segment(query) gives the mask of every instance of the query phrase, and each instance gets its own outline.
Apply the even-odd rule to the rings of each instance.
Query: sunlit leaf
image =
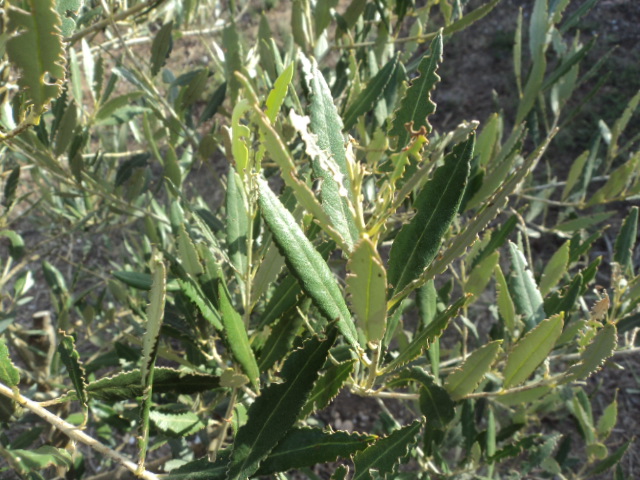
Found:
[[[484,376],[490,369],[496,357],[499,352],[502,341],[498,340],[486,344],[476,350],[467,357],[462,365],[452,372],[447,378],[444,387],[449,393],[452,399],[456,401],[475,390]]]

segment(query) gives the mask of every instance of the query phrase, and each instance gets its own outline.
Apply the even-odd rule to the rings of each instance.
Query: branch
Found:
[[[82,443],[90,447],[96,451],[108,457],[124,466],[129,471],[136,473],[138,465],[126,457],[106,446],[100,442],[86,434],[77,427],[63,420],[42,407],[36,402],[24,397],[18,392],[11,389],[2,383],[0,383],[0,394],[1,394],[15,401],[23,407],[29,410],[42,418],[76,442]],[[154,473],[144,470],[137,476],[145,480],[158,480],[158,478]]]

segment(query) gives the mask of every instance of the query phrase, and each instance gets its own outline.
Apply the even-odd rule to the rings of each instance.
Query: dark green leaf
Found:
[[[304,418],[313,412],[325,408],[335,398],[353,370],[356,360],[354,359],[328,367],[326,371],[318,380],[314,386],[308,399],[299,417]]]
[[[633,266],[632,255],[638,233],[638,207],[634,206],[626,218],[616,239],[614,251],[614,261],[618,263],[624,270],[629,270],[633,275]]]
[[[3,198],[2,205],[8,208],[12,205],[15,199],[16,192],[21,172],[20,165],[12,169],[6,182],[4,188],[4,194]]]
[[[473,155],[475,135],[473,133],[467,141],[457,145],[450,154],[446,156],[444,165],[436,170],[433,177],[421,190],[414,204],[417,211],[411,222],[403,227],[395,239],[391,248],[388,269],[388,281],[394,292],[400,292],[410,283],[419,277],[435,257],[440,247],[442,238],[456,214],[464,193],[469,173],[469,163]]]
[[[173,19],[163,25],[156,34],[152,43],[151,50],[151,75],[154,76],[160,71],[161,67],[165,64],[166,60],[170,54],[173,46],[172,30],[173,28]]]
[[[80,362],[80,357],[75,347],[74,338],[62,332],[60,342],[58,346],[58,350],[61,359],[67,368],[67,372],[72,382],[75,389],[77,398],[85,409],[88,407],[88,398],[86,390],[86,374],[83,367]]]

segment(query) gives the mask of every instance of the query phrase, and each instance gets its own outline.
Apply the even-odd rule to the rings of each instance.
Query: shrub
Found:
[[[4,4],[2,113],[4,190],[2,233],[11,244],[3,260],[0,362],[3,434],[0,451],[12,470],[25,478],[45,478],[45,468],[72,479],[125,467],[143,479],[236,479],[272,475],[288,479],[294,469],[315,479],[314,466],[330,463],[331,478],[405,478],[519,478],[537,475],[590,478],[618,465],[630,442],[612,451],[605,445],[618,417],[615,398],[596,419],[583,382],[616,356],[635,351],[640,286],[633,255],[637,233],[638,207],[621,216],[610,258],[593,254],[615,202],[626,209],[639,192],[637,136],[623,143],[625,129],[640,99],[637,94],[614,125],[594,130],[596,140],[567,167],[545,156],[556,133],[570,123],[601,85],[574,101],[572,96],[601,65],[583,73],[582,61],[594,42],[583,44],[575,26],[596,2],[590,0],[571,10],[567,1],[536,0],[527,29],[519,13],[513,49],[518,102],[512,115],[498,111],[484,122],[465,121],[452,131],[436,132],[429,121],[445,41],[489,13],[500,0],[469,8],[466,2],[351,2],[295,0],[290,7],[290,32],[271,11],[258,16],[256,2],[137,2],[117,10],[107,2],[27,0]],[[343,391],[377,402],[380,417],[363,431],[334,431],[318,414]],[[584,462],[577,463],[556,412],[561,410],[575,419],[582,438]],[[49,285],[51,312],[34,316],[33,329],[25,325],[30,303],[42,308],[42,281]],[[202,59],[198,67],[182,58],[195,42]],[[36,226],[38,241],[23,241],[26,218]],[[606,288],[594,283],[601,272],[609,279]],[[546,157],[547,172],[537,172]]]

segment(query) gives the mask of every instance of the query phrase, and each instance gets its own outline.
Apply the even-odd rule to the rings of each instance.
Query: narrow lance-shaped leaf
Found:
[[[509,292],[506,279],[499,265],[496,265],[494,272],[496,281],[496,301],[498,308],[498,313],[504,322],[507,329],[510,333],[514,333],[516,313],[514,304]]]
[[[247,271],[247,241],[248,237],[249,223],[247,211],[248,207],[241,178],[235,171],[234,167],[230,167],[227,181],[226,200],[226,223],[227,241],[229,256],[239,279],[243,281]]]
[[[367,341],[377,343],[383,338],[386,327],[386,273],[379,255],[373,243],[367,239],[362,239],[356,245],[347,265],[347,291],[350,295],[352,307],[364,331]]]
[[[475,135],[471,134],[468,140],[457,145],[450,154],[446,156],[444,165],[436,170],[432,179],[423,187],[414,204],[417,211],[411,222],[403,227],[395,239],[391,248],[388,269],[388,280],[395,293],[400,291],[419,276],[435,257],[440,247],[442,238],[456,214],[463,196],[469,173],[469,163],[473,155]]]
[[[483,377],[490,369],[498,353],[499,353],[502,340],[497,340],[489,343],[483,346],[469,355],[461,366],[452,372],[448,377],[444,386],[454,401],[459,400],[476,389]]]
[[[356,360],[354,359],[328,367],[326,371],[317,381],[299,417],[304,418],[315,411],[320,410],[328,405],[335,398],[353,370]]]
[[[151,75],[153,76],[157,75],[162,67],[165,63],[173,47],[172,28],[173,30],[173,19],[160,28],[156,34],[152,43],[151,50]]]
[[[61,360],[65,365],[69,376],[76,392],[77,398],[85,410],[88,408],[88,397],[86,389],[86,374],[83,367],[80,362],[80,357],[75,347],[75,343],[73,337],[63,332],[60,335],[60,342],[58,346],[58,350]]]
[[[516,344],[508,355],[504,372],[504,388],[509,388],[517,385],[525,381],[546,358],[553,348],[558,338],[562,332],[564,314],[561,313],[544,320],[520,340]]]
[[[253,475],[258,469],[261,462],[294,425],[318,376],[318,372],[325,362],[330,348],[335,340],[337,331],[331,327],[328,336],[324,341],[315,337],[305,342],[302,348],[293,352],[285,362],[281,373],[284,383],[275,383],[264,389],[249,409],[247,423],[240,428],[236,436],[227,474],[227,480],[243,480]]]
[[[21,72],[18,84],[26,95],[33,107],[33,114],[39,116],[50,100],[57,98],[61,92],[62,84],[65,78],[64,53],[60,32],[61,20],[55,9],[53,0],[28,0],[23,4],[28,5],[29,12],[13,6],[8,7],[8,30],[13,35],[6,41],[6,50],[10,60]],[[46,81],[47,77],[53,81]]]
[[[341,291],[330,269],[300,228],[291,214],[282,204],[272,191],[265,180],[259,178],[258,183],[260,192],[259,201],[261,213],[292,272],[298,279],[302,287],[317,307],[328,320],[337,320],[339,330],[353,347],[359,348],[356,331]]]
[[[178,236],[178,252],[181,263],[187,273],[194,275],[200,275],[204,271],[200,262],[196,248],[184,224],[180,224]]]
[[[566,373],[566,381],[582,380],[588,377],[602,367],[606,359],[612,355],[617,345],[617,330],[615,324],[608,323],[600,329],[591,342],[584,350],[581,354],[579,362],[573,365]]]
[[[322,180],[321,187],[321,197],[322,205],[336,230],[342,235],[348,247],[352,248],[359,236],[354,217],[349,207],[349,202],[353,201],[351,189],[347,156],[344,137],[342,133],[343,125],[334,103],[329,87],[314,61],[310,61],[301,53],[300,60],[306,85],[310,95],[309,115],[311,120],[310,129],[318,137],[317,141],[319,148],[327,152],[340,171],[333,172],[317,158],[312,160],[312,164],[314,175]]]
[[[442,60],[442,35],[440,32],[434,39],[430,46],[430,55],[423,58],[418,67],[419,77],[413,81],[400,102],[400,107],[396,110],[388,135],[398,137],[396,150],[402,150],[409,142],[413,131],[426,130],[426,133],[430,133],[432,129],[427,117],[435,112],[436,106],[430,97],[430,92],[441,78],[435,73]]]
[[[352,480],[371,480],[372,478],[370,471],[373,469],[383,476],[387,474],[392,473],[403,457],[407,455],[410,447],[415,441],[417,435],[422,427],[422,423],[418,420],[407,426],[395,431],[388,436],[379,440],[375,443],[363,451],[356,454],[354,458],[355,473]]]
[[[546,296],[553,287],[555,287],[567,270],[569,259],[570,242],[567,241],[555,252],[545,267],[541,277],[539,289],[542,296]]]
[[[543,302],[542,296],[537,286],[523,254],[516,244],[509,242],[512,268],[509,278],[509,288],[517,313],[523,316],[523,321],[525,324],[526,330],[530,330],[542,321],[545,317]]]
[[[245,325],[242,318],[234,308],[231,302],[229,294],[225,285],[221,281],[218,285],[218,291],[223,324],[228,346],[236,359],[250,380],[253,387],[257,390],[259,386],[259,369],[253,352],[251,348]]]
[[[633,274],[633,269],[632,254],[638,232],[638,207],[634,206],[626,218],[616,239],[614,251],[614,260],[624,269],[629,269]]]
[[[152,411],[150,414],[150,420],[154,423],[157,428],[167,435],[178,438],[193,434],[207,426],[199,418],[195,412],[170,412]]]
[[[353,127],[360,116],[372,110],[378,101],[382,96],[387,85],[395,75],[399,59],[399,54],[396,54],[381,70],[368,82],[366,87],[351,104],[344,114],[344,130],[347,131]]]
[[[286,97],[289,85],[293,77],[295,63],[290,63],[282,72],[276,80],[273,87],[266,100],[266,112],[265,112],[271,123],[275,122],[278,113]]]

